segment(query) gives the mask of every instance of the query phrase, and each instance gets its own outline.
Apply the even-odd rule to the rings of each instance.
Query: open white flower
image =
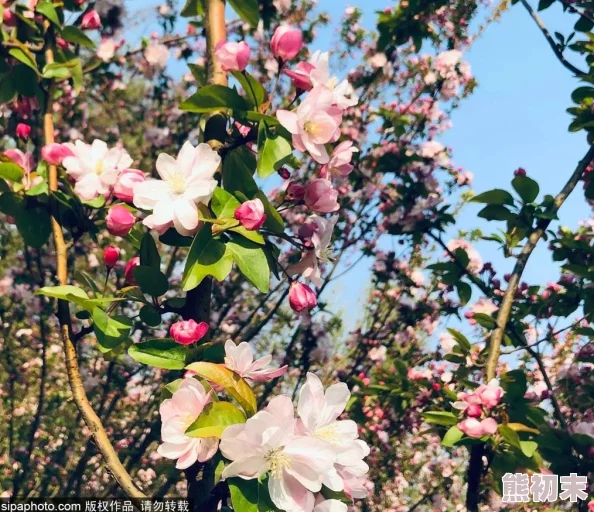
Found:
[[[338,105],[342,110],[358,104],[358,99],[352,86],[346,79],[340,82],[336,76],[331,76],[329,68],[329,52],[324,52],[316,51],[308,61],[314,68],[310,74],[310,78],[313,85],[323,85],[332,92],[334,100],[334,104]]]
[[[91,145],[78,140],[74,143],[64,144],[71,150],[74,155],[65,157],[62,163],[67,173],[76,181],[75,192],[84,200],[92,200],[101,195],[106,196],[110,194],[120,173],[131,165],[133,160],[124,148],[108,148],[107,143],[96,138]]]
[[[268,488],[272,502],[281,510],[292,512],[311,512],[314,508],[314,493],[320,491],[326,473],[333,468],[334,455],[327,443],[312,437],[296,436],[293,405],[289,397],[281,395],[272,399],[267,407],[253,416],[244,424],[230,426],[223,432],[220,448],[224,456],[233,461],[223,470],[222,478],[240,477],[247,480],[259,478],[269,474]]]
[[[272,360],[272,355],[267,355],[255,360],[251,346],[246,342],[242,342],[237,345],[231,340],[227,340],[225,344],[225,366],[239,375],[244,378],[252,380],[254,382],[267,382],[282,375],[287,372],[289,366],[285,365],[280,368],[267,368]]]
[[[195,233],[199,226],[198,204],[208,204],[217,185],[214,175],[220,164],[220,156],[206,144],[202,143],[195,147],[188,141],[183,146],[176,159],[164,153],[158,156],[156,164],[157,171],[162,179],[158,180],[154,179],[139,183],[134,187],[134,205],[144,210],[152,211],[151,215],[144,219],[143,224],[162,232],[173,225],[178,232],[183,235],[191,235]]]

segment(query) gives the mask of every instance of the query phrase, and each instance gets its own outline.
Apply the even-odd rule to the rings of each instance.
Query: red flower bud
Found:
[[[31,127],[28,125],[23,123],[19,123],[16,128],[16,136],[24,140],[28,140],[31,132]]]
[[[106,217],[106,222],[109,233],[115,236],[124,236],[128,234],[133,227],[136,221],[135,217],[126,207],[119,205],[114,205],[109,211]]]
[[[188,345],[197,342],[205,336],[208,331],[209,327],[208,323],[204,322],[197,323],[192,319],[185,321],[178,321],[171,325],[170,332],[172,337],[178,344]]]
[[[125,268],[124,275],[126,283],[133,285],[137,284],[133,275],[133,271],[136,266],[140,265],[140,259],[138,256],[131,259],[127,264]]]
[[[107,268],[112,268],[115,266],[119,259],[120,255],[120,251],[116,246],[110,245],[104,250],[103,257],[104,262]]]
[[[292,309],[297,312],[300,312],[304,310],[314,308],[317,304],[317,299],[315,294],[310,287],[304,284],[294,281],[291,285],[289,295],[289,302]]]

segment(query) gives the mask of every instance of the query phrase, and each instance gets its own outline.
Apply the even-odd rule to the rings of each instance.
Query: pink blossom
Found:
[[[338,196],[338,192],[333,188],[332,184],[328,179],[320,178],[312,181],[306,186],[304,199],[307,206],[317,213],[329,213],[337,211],[340,207],[337,201]]]
[[[141,170],[135,169],[124,169],[118,177],[113,189],[115,197],[123,201],[131,203],[133,202],[134,192],[134,188],[136,184],[146,182],[146,175]]]
[[[215,55],[221,66],[224,71],[243,71],[246,67],[249,61],[250,55],[250,49],[248,45],[245,41],[238,42],[220,41],[216,46],[215,51]]]
[[[475,418],[467,418],[457,424],[460,430],[468,436],[472,438],[480,438],[486,435],[493,435],[497,430],[498,426],[496,420],[492,418],[487,418],[481,421]]]
[[[195,343],[202,339],[205,336],[209,329],[208,323],[204,322],[198,323],[192,319],[188,320],[183,320],[173,323],[170,328],[170,334],[175,341],[180,344],[187,345]]]
[[[163,44],[152,43],[147,46],[144,51],[144,56],[146,60],[149,64],[155,68],[160,69],[164,69],[170,56],[169,48]]]
[[[333,93],[325,87],[318,87],[313,89],[295,111],[277,110],[277,117],[282,125],[293,135],[293,145],[300,151],[309,152],[313,159],[322,164],[328,163],[330,158],[325,147],[327,143],[336,141],[339,135],[342,118],[342,109],[333,105]]]
[[[234,218],[240,222],[242,226],[249,230],[256,230],[260,229],[266,220],[266,215],[264,211],[264,205],[260,199],[256,198],[257,199],[250,200],[243,203],[234,211]]]
[[[354,168],[351,162],[354,153],[359,151],[354,147],[352,141],[344,141],[334,148],[332,155],[329,162],[321,167],[320,172],[320,177],[329,179],[333,175],[343,178],[347,177]]]
[[[106,223],[109,233],[115,236],[125,236],[128,234],[135,224],[136,220],[135,216],[125,207],[121,205],[115,205],[109,209],[106,219]]]
[[[304,91],[310,91],[313,87],[313,85],[310,76],[311,71],[316,68],[310,63],[308,62],[299,62],[294,70],[286,69],[283,71],[286,75],[290,77],[293,85],[296,89]]]
[[[51,143],[43,147],[41,152],[42,154],[42,158],[51,164],[56,165],[61,165],[64,158],[68,156],[73,156],[73,152],[69,146],[63,144],[55,143]]]
[[[481,257],[479,253],[474,248],[471,243],[465,240],[459,239],[453,239],[448,242],[447,246],[450,251],[455,253],[457,249],[463,249],[467,254],[469,259],[469,263],[467,264],[467,268],[471,273],[476,274],[481,271],[483,266],[483,262]]]
[[[286,199],[296,203],[300,202],[304,199],[305,193],[305,188],[297,183],[291,181],[286,188]]]
[[[310,287],[304,284],[295,281],[291,283],[289,294],[289,302],[292,309],[297,312],[312,309],[317,305],[317,299],[315,294]]]
[[[302,254],[302,258],[298,263],[291,265],[287,268],[287,273],[292,276],[295,275],[301,275],[305,278],[310,280],[314,285],[318,287],[322,286],[323,282],[321,278],[321,273],[318,264],[318,259],[314,250],[309,250]]]
[[[299,52],[303,44],[303,38],[301,30],[285,25],[280,25],[275,31],[271,40],[270,47],[273,54],[276,58],[285,61],[293,59]]]
[[[136,266],[140,265],[140,259],[138,256],[129,260],[125,268],[124,273],[125,283],[132,285],[136,284],[134,277],[133,271]]]
[[[110,37],[111,38],[103,38],[97,50],[96,54],[98,58],[105,62],[109,62],[114,56],[118,46],[114,39]]]
[[[184,431],[199,417],[205,407],[211,400],[201,383],[192,377],[185,379],[179,388],[170,399],[164,400],[160,407],[160,413],[162,422],[161,437],[163,442],[158,449],[158,453],[169,459],[177,460],[176,469],[185,469],[197,462],[205,462],[214,456],[218,447],[218,441],[215,437],[205,438],[195,438],[187,436]]]
[[[91,30],[100,29],[102,26],[99,14],[95,10],[91,10],[83,15],[82,21],[80,26],[84,30]]]
[[[103,255],[103,259],[106,267],[111,268],[115,266],[119,259],[120,255],[120,251],[116,246],[110,245],[104,250]]]
[[[578,434],[588,436],[594,439],[594,423],[590,423],[582,421],[583,422],[577,422],[570,425],[568,430],[572,434]]]
[[[239,375],[254,382],[267,382],[285,374],[288,369],[288,365],[278,368],[266,368],[271,363],[272,359],[271,355],[264,356],[254,361],[253,351],[250,345],[246,342],[242,342],[237,345],[231,340],[227,340],[225,344],[225,366]]]
[[[496,407],[499,403],[504,392],[503,388],[499,385],[499,381],[497,379],[493,379],[486,385],[481,385],[474,393],[478,398],[484,407],[489,408]]]
[[[25,174],[29,174],[33,169],[35,164],[33,156],[31,152],[23,152],[17,149],[9,149],[2,153],[10,159],[24,170]]]
[[[18,123],[16,129],[16,136],[24,140],[28,140],[30,136],[31,132],[31,126],[23,123]]]

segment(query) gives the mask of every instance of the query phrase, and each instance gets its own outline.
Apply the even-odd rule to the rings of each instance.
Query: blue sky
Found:
[[[439,140],[453,149],[453,159],[456,164],[474,173],[474,189],[476,193],[493,188],[509,188],[514,169],[521,166],[541,185],[541,193],[556,194],[587,149],[583,134],[571,134],[566,130],[571,117],[564,110],[571,105],[570,94],[579,84],[557,60],[540,31],[519,3],[504,14],[499,22],[491,24],[466,55],[479,84],[475,92],[453,115],[453,128]],[[334,309],[347,311],[345,328],[352,328],[358,321],[369,281],[369,261],[364,261],[328,290],[326,297],[339,298]],[[319,32],[312,49],[331,49],[337,24],[347,5],[362,8],[364,26],[371,28],[375,26],[376,12],[393,3],[385,0],[363,0],[351,1],[333,0],[320,3],[321,8],[330,12],[332,22],[329,28]],[[525,279],[532,284],[542,284],[557,277],[558,270],[542,245],[534,254],[525,273]],[[589,217],[590,212],[579,190],[563,207],[560,215],[562,223],[574,227],[579,220]],[[458,229],[467,230],[480,227],[485,234],[494,231],[499,223],[488,223],[477,218],[478,206],[468,204],[459,218],[457,227],[447,235],[455,237]],[[510,270],[513,260],[505,260],[492,243],[480,242],[477,246],[485,261],[492,261],[501,274]],[[568,35],[571,27],[560,8],[554,6],[540,14],[552,32],[556,30]],[[155,18],[149,14],[138,25],[139,32],[148,35]],[[131,10],[141,5],[146,13],[155,12],[145,2],[133,0]]]

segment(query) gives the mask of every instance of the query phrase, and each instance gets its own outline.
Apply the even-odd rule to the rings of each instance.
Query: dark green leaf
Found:
[[[236,71],[231,73],[242,87],[245,93],[246,98],[256,110],[266,102],[267,98],[266,91],[260,82],[251,75],[245,71],[241,72]]]
[[[249,108],[247,102],[234,90],[224,86],[215,84],[211,84],[200,88],[196,93],[186,100],[180,106],[181,109],[189,112],[198,113],[202,113],[223,110],[246,110]]]
[[[141,265],[150,267],[154,269],[159,270],[161,261],[156,245],[153,238],[150,233],[146,233],[143,237],[141,242],[140,251],[140,263]]]
[[[47,242],[51,233],[51,227],[50,216],[45,208],[35,206],[23,209],[15,219],[16,225],[26,244],[34,248],[40,248]]]
[[[160,325],[161,321],[161,316],[159,312],[153,307],[149,305],[144,305],[139,312],[139,316],[142,321],[149,326],[154,327]]]
[[[506,221],[512,221],[517,217],[504,206],[498,205],[486,205],[478,214],[478,216],[487,220]]]
[[[470,285],[462,281],[461,281],[456,284],[456,288],[462,305],[466,305],[469,301],[472,295],[472,289]]]
[[[513,197],[508,191],[500,189],[494,189],[489,191],[484,192],[472,198],[472,202],[484,203],[494,205],[504,205],[506,204],[511,206],[515,203]]]
[[[240,237],[234,237],[231,241],[227,242],[226,246],[232,255],[240,270],[243,275],[262,292],[265,293],[269,290],[270,272],[266,255],[262,246]]]
[[[189,17],[202,16],[204,13],[203,0],[186,0],[186,2],[180,13],[181,17]]]
[[[463,334],[456,330],[451,328],[447,328],[448,331],[454,338],[463,351],[468,352],[471,350],[471,345],[467,338]]]
[[[257,27],[259,20],[259,8],[257,0],[228,0],[228,2],[235,11],[240,17],[242,19],[248,23],[253,27]]]
[[[57,12],[53,5],[53,3],[49,0],[43,0],[36,6],[35,10],[40,13],[44,16],[55,25],[58,27],[62,26]]]
[[[143,292],[154,297],[158,297],[164,295],[167,291],[169,287],[167,278],[160,270],[144,265],[138,265],[133,270],[133,276]]]
[[[430,411],[422,414],[422,415],[426,423],[441,425],[444,426],[448,426],[455,425],[459,420],[457,416],[450,412],[442,411]]]
[[[539,193],[539,186],[537,182],[527,176],[518,175],[514,177],[512,181],[512,185],[514,189],[520,196],[525,203],[530,203],[534,201],[537,197]]]
[[[96,48],[95,47],[95,43],[81,30],[75,26],[65,26],[61,33],[61,37],[67,41],[76,44],[92,49]]]

